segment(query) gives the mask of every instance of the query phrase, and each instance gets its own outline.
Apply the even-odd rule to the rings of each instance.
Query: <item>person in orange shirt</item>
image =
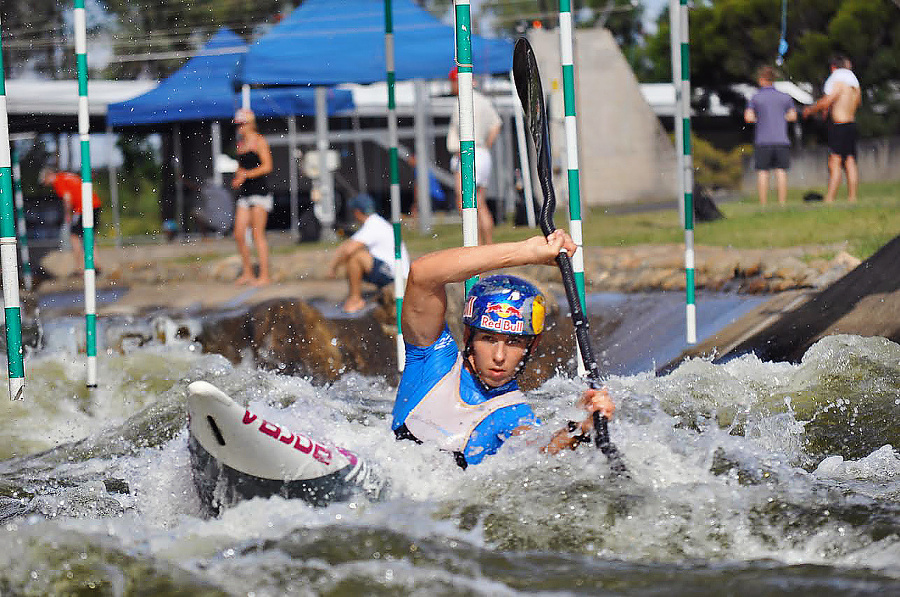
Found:
[[[75,266],[80,273],[84,268],[84,254],[81,239],[83,234],[82,217],[82,180],[77,174],[57,171],[51,168],[44,168],[40,174],[40,180],[43,185],[50,187],[63,203],[66,214],[70,214],[69,223],[70,221],[69,231]],[[99,223],[100,199],[97,194],[93,192],[93,221],[95,230]],[[99,273],[100,269],[95,252],[94,269]]]

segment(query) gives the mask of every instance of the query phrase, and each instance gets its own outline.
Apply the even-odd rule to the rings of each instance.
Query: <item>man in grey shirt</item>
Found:
[[[758,192],[760,203],[766,205],[770,170],[774,170],[778,200],[782,206],[786,204],[787,186],[787,170],[790,164],[790,143],[787,130],[787,123],[796,121],[797,114],[792,97],[774,89],[775,70],[770,66],[763,66],[758,70],[757,75],[760,90],[754,95],[745,111],[744,118],[747,123],[755,123],[754,150]]]

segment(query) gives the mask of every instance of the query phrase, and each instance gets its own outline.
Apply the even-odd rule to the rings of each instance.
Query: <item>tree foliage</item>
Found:
[[[609,30],[629,61],[637,68],[644,59],[645,54],[641,46],[644,34],[642,22],[643,14],[643,5],[629,0],[583,0],[570,2],[575,28],[604,27]],[[491,15],[491,20],[498,34],[513,35],[520,34],[538,23],[545,28],[558,27],[559,0],[487,0],[482,7],[482,15]]]
[[[897,96],[900,83],[900,8],[890,0],[788,0],[785,37],[789,48],[781,71],[787,79],[797,82],[811,82],[818,94],[829,72],[828,64],[831,54],[840,53],[849,57],[863,88],[864,101],[858,117],[863,134],[874,135],[896,130],[900,124],[900,100]],[[755,83],[755,71],[761,65],[775,63],[781,31],[782,0],[714,0],[697,5],[690,13],[691,82],[695,86],[710,89],[720,89],[737,82]],[[646,79],[660,81],[671,80],[668,12],[659,17],[657,34],[647,39],[646,47],[648,68],[641,73]]]
[[[29,2],[0,2],[0,22],[2,26],[3,58],[7,77],[15,77],[24,72],[49,73],[62,62],[58,48],[64,41],[62,33],[63,21],[63,14],[56,0],[34,0]]]
[[[283,9],[290,7],[282,0],[198,0],[184,1],[162,0],[89,0],[85,5],[87,16],[89,52],[93,41],[112,50],[112,62],[102,75],[106,78],[133,78],[139,75],[161,78],[170,74],[184,62],[184,58],[159,59],[166,54],[174,52],[189,53],[207,41],[210,36],[222,26],[227,26],[249,40],[253,34],[279,18]],[[67,76],[69,70],[74,71],[74,39],[72,17],[74,3],[70,0],[31,0],[27,2],[3,2],[0,6],[4,47],[13,76],[28,71],[53,76]]]
[[[235,32],[249,40],[257,28],[266,26],[279,18],[286,3],[281,0],[195,0],[188,2],[169,2],[124,0],[107,0],[106,4],[109,11],[118,16],[119,27],[115,34],[116,55],[134,55],[146,52],[158,55],[175,51],[192,51],[201,45],[222,26],[227,26]],[[114,63],[106,75],[112,77],[129,77],[148,72],[156,77],[166,76],[183,63],[183,59],[157,60],[151,62],[131,61]]]

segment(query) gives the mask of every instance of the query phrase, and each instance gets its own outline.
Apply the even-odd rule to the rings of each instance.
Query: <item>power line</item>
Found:
[[[214,56],[238,54],[242,54],[247,52],[247,48],[243,46],[219,48],[212,50],[186,51],[152,52],[147,52],[139,54],[121,55],[115,55],[109,61],[110,63],[139,62],[161,60],[186,59],[201,56]]]
[[[112,48],[113,54],[108,63],[146,62],[184,59],[199,55],[210,55],[206,52],[198,52],[187,49],[173,50],[173,46],[201,47],[204,42],[198,43],[198,38],[209,38],[224,26],[230,29],[240,29],[249,25],[245,19],[236,22],[233,18],[215,25],[195,25],[187,22],[170,26],[163,31],[141,32],[138,27],[125,31],[105,27],[102,33],[95,33],[88,38],[89,44],[101,40]],[[74,41],[69,28],[63,24],[35,26],[27,24],[12,30],[4,30],[4,48],[20,51],[58,48],[73,49]],[[181,15],[188,17],[183,21],[191,21],[197,14],[188,13],[172,3],[162,5],[151,1],[140,4],[131,4],[128,8],[137,13],[152,10],[156,16]],[[320,37],[333,32],[323,26],[343,19],[345,15],[335,14],[307,19],[305,23],[320,26],[314,37]],[[270,24],[274,14],[267,10],[264,14],[252,15],[251,28],[256,29]],[[225,0],[217,4],[217,8],[224,8],[223,12],[245,6],[245,0]],[[394,10],[395,17],[404,13],[416,13],[420,7],[404,10]],[[382,11],[374,9],[370,12],[353,16],[368,16],[381,15]],[[124,20],[128,12],[114,13],[118,21]],[[428,24],[406,29],[419,29],[439,26]],[[186,0],[176,0],[175,4],[185,6],[190,3]],[[238,49],[225,49],[221,54],[235,53]],[[28,39],[22,39],[25,30],[33,35]],[[163,46],[157,51],[153,51],[152,46]],[[147,49],[142,52],[134,52],[137,48]]]

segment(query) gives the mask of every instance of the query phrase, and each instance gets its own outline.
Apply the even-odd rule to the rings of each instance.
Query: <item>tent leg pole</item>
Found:
[[[299,206],[298,183],[298,169],[296,152],[297,146],[296,115],[290,115],[288,118],[288,159],[289,181],[291,224],[291,236],[294,241],[298,241],[300,237],[299,224]]]
[[[176,214],[179,240],[184,240],[184,198],[183,177],[182,149],[180,125],[176,122],[173,126],[173,142],[175,158],[175,166],[174,170],[176,198]]]
[[[432,206],[429,180],[432,163],[431,149],[428,144],[427,133],[428,111],[428,96],[424,81],[417,78],[414,82],[415,98],[415,117],[414,121],[415,129],[416,179],[417,201],[419,224],[419,230],[424,233],[432,230]]]
[[[315,94],[317,149],[319,156],[319,196],[318,200],[320,220],[323,226],[325,238],[332,238],[334,234],[334,224],[336,220],[336,210],[333,177],[327,166],[328,134],[327,88],[320,86],[316,86]]]
[[[113,157],[113,134],[112,127],[107,125],[106,132],[110,140],[110,149],[108,161],[108,167],[110,194],[113,213],[113,218],[115,241],[115,245],[118,249],[122,247],[120,211],[117,177],[117,169]]]
[[[355,152],[358,188],[359,193],[368,193],[363,141],[359,135],[361,127],[358,108],[354,108],[352,119],[352,125],[353,129],[357,134],[354,141],[355,145]]]
[[[504,174],[502,182],[503,186],[501,190],[500,196],[505,197],[505,208],[507,219],[514,222],[515,211],[517,196],[515,185],[515,176],[513,131],[513,127],[509,126],[510,122],[504,122],[504,134],[502,138],[503,155],[503,159],[502,163],[506,166],[502,170]]]
[[[219,171],[217,159],[222,152],[222,147],[221,124],[218,120],[211,123],[212,166],[212,178],[213,182],[216,186],[220,186],[223,184],[222,179],[222,173]]]

